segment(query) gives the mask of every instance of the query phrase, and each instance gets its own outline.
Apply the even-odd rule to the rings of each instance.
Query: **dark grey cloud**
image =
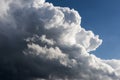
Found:
[[[94,50],[101,45],[102,41],[99,37],[98,35],[93,35],[95,34],[91,31],[87,31],[83,28],[80,26],[81,18],[77,11],[76,12],[73,8],[72,10],[68,8],[61,7],[57,7],[53,6],[53,4],[46,2],[43,0],[5,0],[0,2],[0,7],[0,61],[0,80],[59,80],[57,79],[64,80],[119,80],[120,78],[119,60],[103,60],[99,58],[98,58],[94,55],[89,53]]]

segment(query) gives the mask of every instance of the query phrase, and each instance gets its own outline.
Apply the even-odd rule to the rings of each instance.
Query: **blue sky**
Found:
[[[98,34],[103,41],[103,43],[96,51],[92,52],[92,53],[101,58],[106,59],[111,59],[115,58],[116,59],[120,59],[120,0],[47,0],[45,1],[52,2],[54,5],[73,8],[79,12],[82,18],[82,21],[81,26],[85,28],[87,30],[91,30],[96,34]]]

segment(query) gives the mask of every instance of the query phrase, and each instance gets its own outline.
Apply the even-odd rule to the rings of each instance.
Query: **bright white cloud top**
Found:
[[[13,52],[12,54],[7,52],[2,51],[1,55],[2,57],[5,52],[8,57],[12,57],[11,63],[13,67],[14,68],[9,68],[11,71],[16,70],[15,74],[22,76],[25,79],[31,80],[50,79],[55,80],[59,79],[66,80],[66,79],[71,80],[120,80],[120,61],[118,60],[103,60],[97,57],[93,54],[90,54],[90,51],[96,50],[96,48],[100,46],[102,42],[102,41],[97,34],[96,36],[92,31],[87,31],[83,28],[80,26],[81,20],[81,18],[77,11],[74,10],[67,7],[61,7],[55,6],[51,3],[45,2],[45,0],[2,0],[0,4],[0,34],[1,38],[0,43],[0,47],[1,49],[5,48],[2,46],[7,45],[8,48],[12,46],[11,51]],[[20,72],[25,74],[23,74],[23,75],[19,73],[19,68],[16,68],[15,63],[17,59],[20,64],[22,64],[26,65],[29,70],[24,67],[22,67],[23,71]],[[20,60],[13,57],[19,56],[20,54]],[[10,59],[6,58],[6,61]],[[2,60],[0,63],[4,63]],[[17,78],[13,78],[12,80],[13,80]],[[21,44],[21,42],[23,43],[25,44]],[[13,74],[13,76],[17,76],[15,75]],[[6,66],[5,69],[7,69]],[[24,71],[29,71],[27,72]]]

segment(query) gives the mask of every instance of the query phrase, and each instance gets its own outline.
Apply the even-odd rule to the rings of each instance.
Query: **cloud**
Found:
[[[97,34],[96,36],[92,31],[87,31],[83,28],[80,26],[81,20],[81,18],[78,12],[73,9],[71,9],[67,7],[61,7],[55,6],[51,3],[47,2],[44,1],[46,0],[5,0],[0,3],[1,6],[0,11],[0,79],[3,80],[50,80],[48,79],[57,80],[59,79],[64,80],[120,80],[120,77],[119,60],[103,60],[97,57],[93,54],[90,54],[90,51],[96,50],[96,48],[100,46],[102,42],[102,41]]]

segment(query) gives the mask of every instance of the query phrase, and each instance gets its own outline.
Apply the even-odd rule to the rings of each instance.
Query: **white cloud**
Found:
[[[28,80],[32,78],[33,79],[41,80],[42,79],[52,79],[54,80],[59,79],[66,80],[64,79],[77,80],[120,80],[120,75],[119,60],[103,60],[90,53],[90,51],[96,50],[96,48],[100,46],[102,42],[102,41],[97,34],[96,36],[92,31],[87,31],[83,28],[80,26],[81,20],[81,18],[77,11],[64,7],[56,7],[51,3],[45,2],[45,0],[26,0],[28,1],[22,0],[23,1],[15,0],[10,0],[12,1],[7,4],[5,4],[5,2],[0,3],[5,10],[1,9],[0,12],[2,12],[6,11],[6,17],[1,17],[3,18],[0,17],[0,38],[1,36],[0,44],[1,52],[5,54],[5,52],[8,57],[12,56],[11,61],[11,66],[16,68],[14,69],[10,67],[11,72],[15,70],[19,74],[21,74],[17,70],[22,69],[21,73],[25,73],[20,75],[24,78],[28,77],[27,78]],[[17,67],[16,66],[15,64],[17,60],[19,61],[18,65],[25,63],[24,66],[21,68],[21,66]],[[12,53],[11,55],[6,52],[3,48],[10,50]],[[26,67],[24,67],[26,65],[29,70],[26,71]],[[15,57],[19,58],[20,56],[20,60],[16,59]],[[5,14],[0,14],[0,16],[3,16]],[[5,59],[9,61],[9,58],[5,58]],[[5,66],[4,70],[8,69]],[[4,45],[8,47],[6,47],[2,46]],[[0,63],[4,63],[5,62],[0,62]],[[0,70],[2,69],[0,66]],[[19,52],[19,55],[15,55],[18,54]],[[3,54],[0,55],[3,56]],[[15,76],[17,75],[12,75]]]
[[[47,39],[46,36],[47,35],[42,35],[40,38],[40,40],[44,43],[46,43],[50,45],[54,45],[55,43],[56,42],[51,39]]]

